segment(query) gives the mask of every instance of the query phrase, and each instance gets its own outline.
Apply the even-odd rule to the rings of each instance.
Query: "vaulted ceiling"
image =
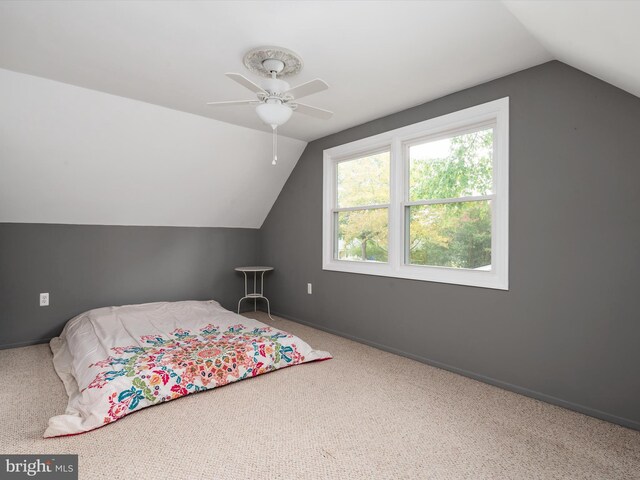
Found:
[[[545,1],[511,1],[503,2],[506,6],[540,44],[556,59],[588,73],[635,95],[640,97],[640,27],[640,2],[636,0],[568,1],[547,0]]]
[[[64,170],[39,148],[16,141],[28,127],[5,117],[3,135],[12,134],[11,151],[5,145],[0,165],[5,182],[30,184],[19,158],[28,158],[34,169],[38,162],[48,163],[53,180],[63,171],[76,185],[96,184],[101,162],[131,166],[126,176],[124,170],[112,174],[132,185],[145,184],[145,202],[132,196],[116,201],[111,189],[98,184],[101,195],[92,213],[78,208],[81,188],[65,188],[50,215],[39,215],[29,206],[48,202],[35,188],[29,201],[17,186],[1,198],[10,205],[0,211],[0,221],[46,221],[84,223],[237,226],[259,227],[294,166],[306,142],[433,99],[556,58],[638,95],[640,91],[640,68],[635,60],[640,37],[634,21],[640,17],[640,2],[514,1],[218,1],[214,2],[142,1],[59,1],[34,2],[0,1],[0,68],[72,85],[75,90],[24,79],[24,85],[32,85],[43,104],[12,101],[12,111],[2,108],[0,115],[43,117],[54,123],[57,115],[70,115],[69,129],[82,124],[85,117],[103,127],[105,114],[117,113],[139,121],[155,118],[150,108],[167,107],[156,114],[174,126],[164,138],[166,149],[143,150],[144,141],[129,139],[136,147],[111,151],[108,146],[124,133],[116,127],[96,141],[106,146],[82,152],[76,144],[69,153],[59,152],[59,158],[75,158],[78,168]],[[251,77],[241,64],[244,52],[261,45],[278,45],[297,51],[306,63],[300,75],[287,80],[293,85],[319,77],[329,82],[330,89],[307,98],[304,102],[336,112],[328,122],[296,114],[280,130],[286,155],[276,170],[269,170],[269,128],[261,124],[251,107],[213,109],[204,102],[251,98],[251,93],[224,77],[225,72],[238,72]],[[167,201],[162,191],[174,171],[181,172],[171,190],[173,197],[185,199],[159,213],[153,206]],[[26,99],[31,95],[10,73],[1,76]],[[189,128],[200,129],[199,151],[187,143]],[[80,99],[91,97],[84,88],[125,98],[95,97],[93,106]],[[220,187],[208,189],[201,179],[204,173],[219,177]],[[44,128],[48,133],[30,142],[54,141],[57,125]],[[54,99],[60,94],[72,104],[69,114]],[[206,169],[179,169],[183,163],[199,165],[206,158]],[[81,158],[91,158],[95,168],[82,169]],[[223,214],[229,204],[236,213]],[[148,130],[143,136],[148,142],[153,136]],[[165,153],[174,144],[174,155]]]
[[[281,129],[282,134],[308,141],[552,59],[552,57],[502,4],[495,2],[396,2],[347,1],[113,2],[0,2],[0,67],[39,76],[266,131],[250,107],[215,109],[204,104],[208,101],[251,98],[251,93],[224,76],[225,72],[237,72],[251,76],[242,63],[244,53],[255,46],[278,45],[300,53],[305,65],[300,75],[288,79],[292,86],[321,76],[331,86],[329,90],[307,98],[305,102],[336,112],[329,122],[297,115]]]

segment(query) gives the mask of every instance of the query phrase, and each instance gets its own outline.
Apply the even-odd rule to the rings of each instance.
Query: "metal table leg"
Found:
[[[237,313],[240,314],[240,308],[241,304],[244,299],[254,299],[254,312],[257,311],[257,299],[262,299],[266,300],[268,313],[269,318],[273,320],[270,311],[270,303],[268,299],[264,296],[264,275],[265,271],[261,271],[261,289],[258,295],[257,288],[257,271],[254,271],[254,287],[252,295],[248,293],[248,280],[247,273],[243,271],[245,292],[244,296],[239,300],[238,304]]]

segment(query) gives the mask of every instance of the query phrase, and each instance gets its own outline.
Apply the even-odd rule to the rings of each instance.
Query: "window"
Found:
[[[508,289],[508,97],[447,115],[326,150],[324,156],[323,269],[503,289]]]
[[[344,160],[336,164],[337,181],[337,202],[334,214],[336,237],[334,244],[336,248],[335,257],[340,260],[354,260],[388,262],[388,226],[390,195],[390,151],[388,150],[373,153],[357,158]]]

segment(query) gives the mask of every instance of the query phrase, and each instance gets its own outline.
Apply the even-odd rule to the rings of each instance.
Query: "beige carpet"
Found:
[[[66,399],[63,387],[53,370],[48,345],[0,351],[0,453],[78,453],[81,479],[354,479],[555,479],[566,478],[621,479],[640,478],[640,433],[547,404],[282,319],[271,321],[259,311],[254,317],[300,336],[316,348],[332,352],[334,360],[297,366],[139,411],[113,424],[79,436],[45,440],[41,438],[49,417],[64,411]]]

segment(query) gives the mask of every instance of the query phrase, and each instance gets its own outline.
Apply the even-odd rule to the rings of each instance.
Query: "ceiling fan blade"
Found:
[[[291,96],[295,99],[297,99],[320,92],[325,90],[329,88],[329,85],[321,79],[315,79],[297,86],[285,92],[284,91],[284,95]]]
[[[304,104],[297,103],[294,111],[300,113],[321,119],[328,119],[333,116],[333,112]]]
[[[255,93],[262,93],[267,94],[267,92],[261,87],[247,78],[240,74],[236,73],[226,73],[225,75],[229,78],[235,81],[241,85]]]
[[[260,103],[258,100],[239,100],[235,101],[229,101],[213,102],[209,102],[205,103],[208,105],[215,106],[222,106],[245,105],[256,105]]]

